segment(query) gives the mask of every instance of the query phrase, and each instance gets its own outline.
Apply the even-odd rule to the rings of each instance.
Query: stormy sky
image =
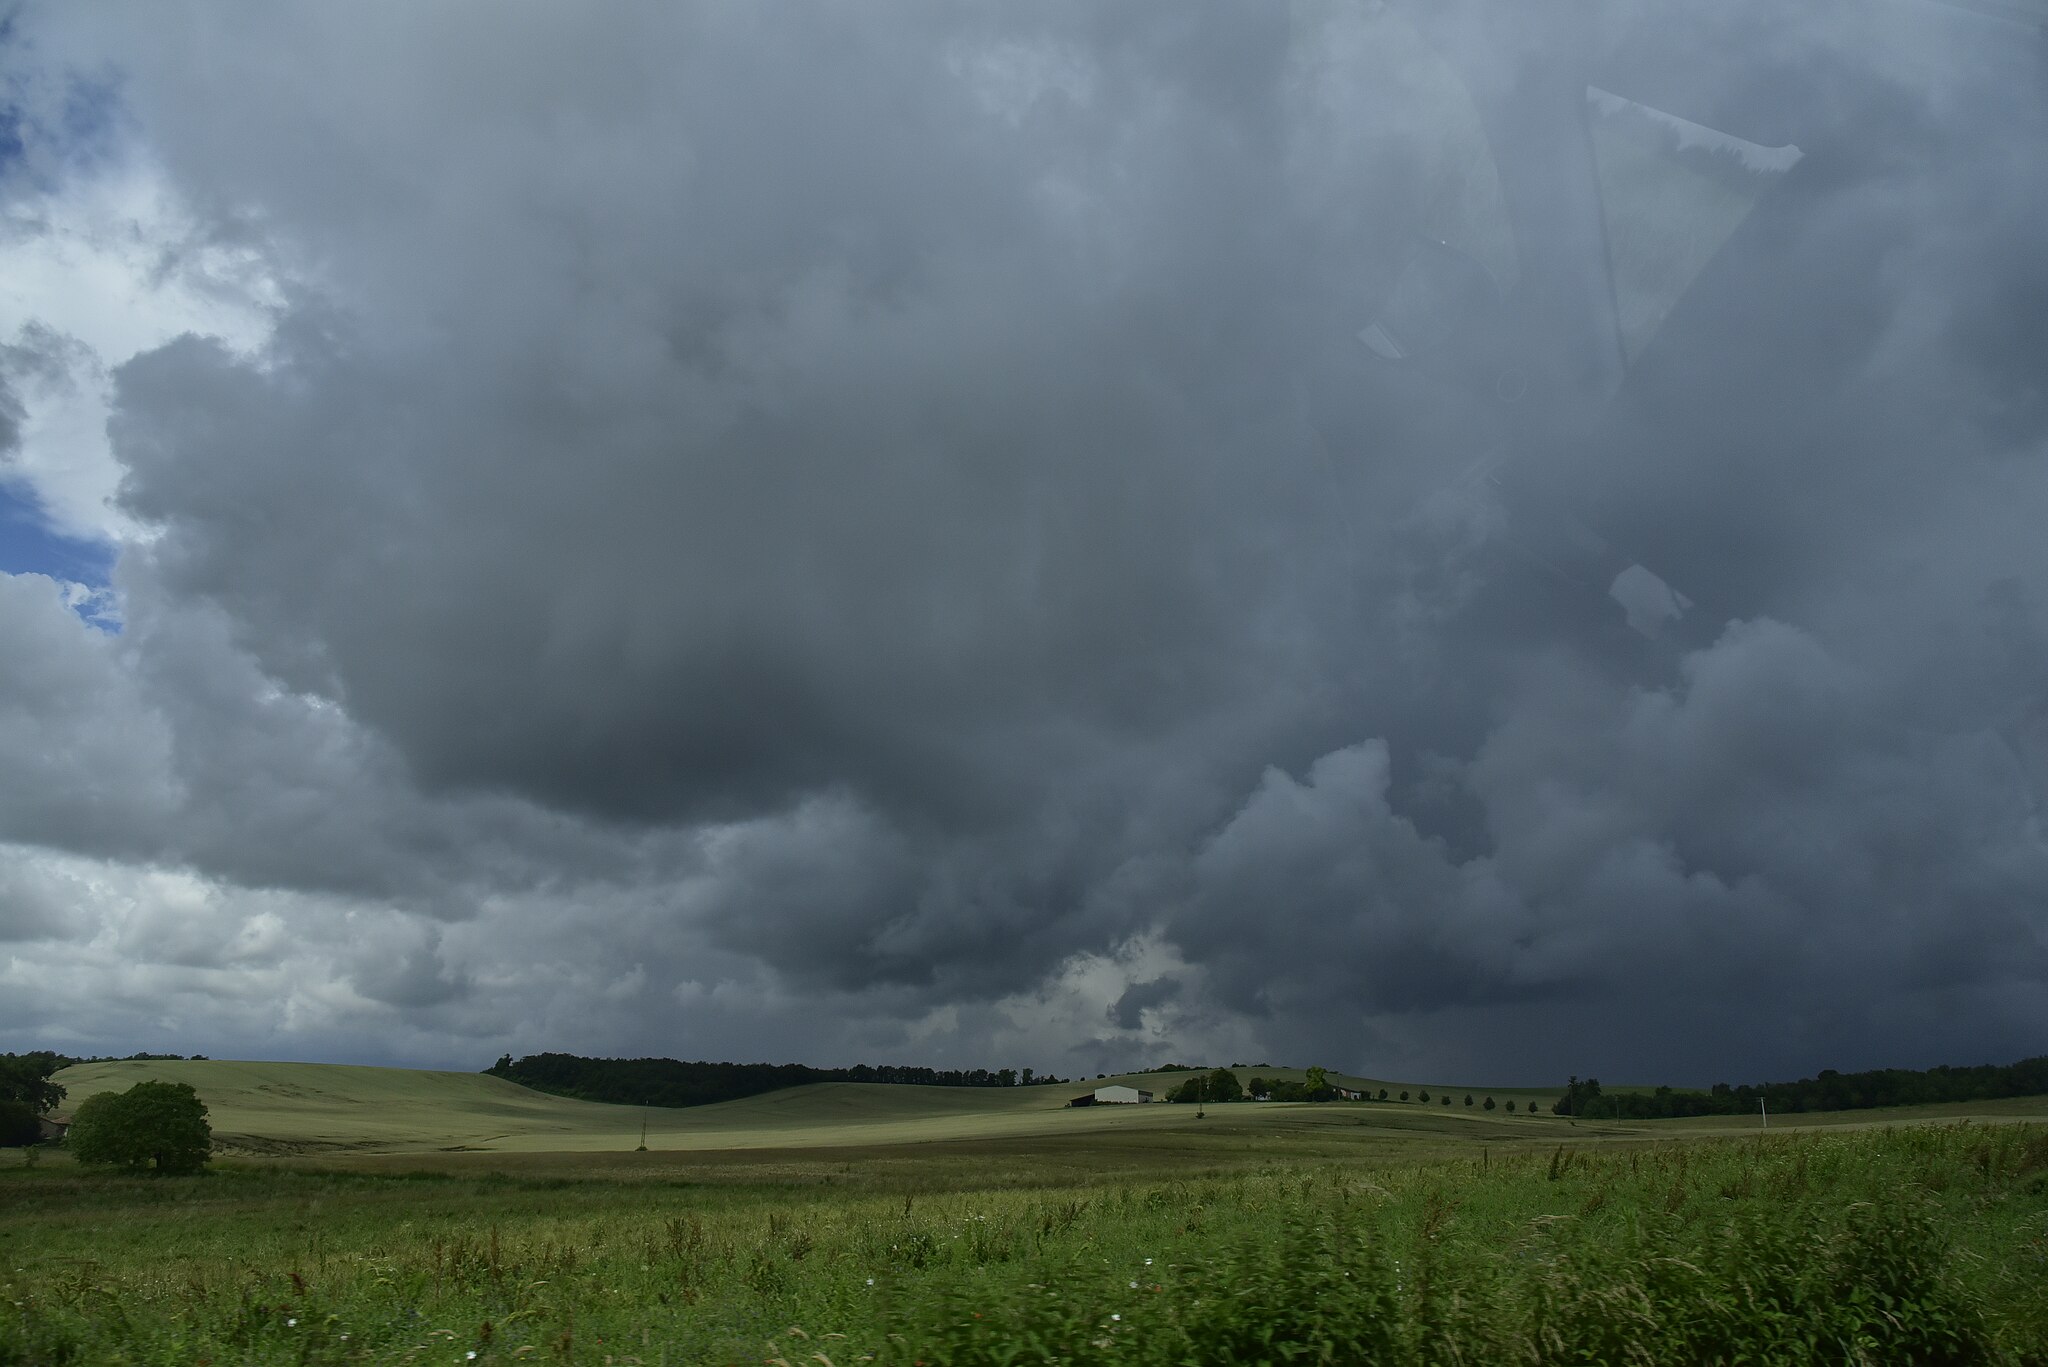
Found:
[[[2048,1040],[2048,35],[2048,5],[1876,0],[1386,4],[919,0],[510,8],[449,4],[19,5],[0,26],[0,1039],[6,1047],[483,1067],[503,1051],[1100,1070],[1260,1060],[1459,1082],[1747,1080],[1856,1068],[2015,1060]]]

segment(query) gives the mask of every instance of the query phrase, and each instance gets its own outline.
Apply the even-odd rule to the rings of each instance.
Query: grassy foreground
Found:
[[[206,1178],[150,1180],[88,1174],[61,1162],[0,1170],[0,1363],[845,1363],[1682,1362],[2048,1363],[2048,1131],[2039,1125],[1955,1124],[1537,1150],[1473,1146],[1465,1158],[1399,1166],[1324,1159],[1182,1169],[1172,1178],[1087,1177],[1049,1150],[956,1167],[873,1168],[823,1153],[783,1163],[775,1180],[415,1174],[230,1163]]]

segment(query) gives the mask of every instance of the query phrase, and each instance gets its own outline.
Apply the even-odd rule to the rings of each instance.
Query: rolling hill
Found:
[[[1190,1108],[1170,1106],[1065,1108],[1068,1098],[1106,1082],[1124,1082],[1163,1094],[1189,1073],[1152,1073],[1050,1086],[971,1088],[833,1082],[808,1085],[707,1106],[670,1109],[610,1105],[551,1096],[484,1074],[303,1063],[168,1060],[80,1064],[56,1074],[72,1107],[97,1092],[118,1091],[148,1078],[190,1083],[206,1103],[220,1148],[265,1153],[341,1151],[398,1153],[440,1151],[559,1152],[632,1150],[640,1141],[644,1121],[648,1148],[671,1151],[907,1144],[935,1140],[1012,1138],[1190,1124]],[[1300,1069],[1239,1070],[1242,1076],[1301,1077]],[[1358,1088],[1390,1084],[1332,1074],[1333,1080]],[[1465,1113],[1461,1103],[1444,1114],[1451,1120]]]

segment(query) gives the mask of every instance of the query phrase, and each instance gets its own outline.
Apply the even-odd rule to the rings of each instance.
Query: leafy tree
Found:
[[[0,1147],[24,1147],[39,1141],[40,1130],[35,1113],[20,1101],[0,1100]]]
[[[1431,1101],[1431,1095],[1426,1091],[1419,1091],[1418,1098],[1419,1102],[1426,1104]]]
[[[1402,1102],[1407,1102],[1410,1098],[1409,1092],[1404,1090],[1399,1095],[1399,1100]]]
[[[1452,1105],[1452,1097],[1448,1094],[1444,1094],[1441,1098],[1441,1104],[1447,1108]]]
[[[136,1171],[152,1169],[159,1174],[199,1172],[210,1158],[211,1136],[206,1107],[189,1084],[144,1080],[122,1093],[99,1093],[79,1105],[64,1144],[80,1163],[120,1165]]]
[[[1320,1099],[1315,1095],[1328,1089],[1328,1084],[1326,1070],[1319,1066],[1312,1066],[1307,1069],[1303,1085],[1305,1092],[1313,1099]]]
[[[1208,1074],[1187,1078],[1167,1096],[1168,1101],[1180,1103],[1205,1103],[1236,1102],[1244,1099],[1243,1089],[1235,1074],[1226,1069],[1219,1068]]]
[[[1021,1085],[1028,1086],[1032,1085],[1034,1081],[1034,1069],[1027,1067],[1021,1070]]]
[[[1379,1100],[1384,1101],[1388,1099],[1388,1089],[1383,1087],[1378,1090],[1377,1095]]]
[[[1600,1084],[1597,1079],[1589,1078],[1581,1081],[1574,1075],[1569,1079],[1566,1095],[1551,1106],[1554,1114],[1577,1117],[1590,1114],[1599,1109],[1601,1094]]]
[[[0,1055],[0,1101],[13,1101],[25,1107],[33,1114],[49,1111],[63,1101],[66,1089],[48,1079],[65,1061],[49,1050],[18,1055],[11,1053]]]
[[[1247,1092],[1251,1097],[1256,1098],[1270,1095],[1272,1086],[1268,1079],[1261,1076],[1254,1076],[1247,1085]]]
[[[1490,1095],[1484,1099],[1483,1109],[1490,1112],[1495,1109],[1495,1101]],[[1511,1110],[1513,1103],[1509,1102],[1509,1106]],[[1466,1104],[1470,1105],[1470,1099],[1469,1097]]]
[[[1469,1108],[1475,1105],[1473,1094],[1466,1094],[1464,1101],[1464,1105]]]

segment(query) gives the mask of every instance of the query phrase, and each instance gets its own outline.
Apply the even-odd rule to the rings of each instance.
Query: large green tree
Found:
[[[89,1098],[78,1107],[64,1144],[80,1163],[117,1165],[164,1174],[199,1172],[210,1158],[211,1134],[206,1107],[189,1084],[144,1080],[122,1093],[100,1093]]]
[[[63,1065],[63,1059],[48,1050],[18,1055],[11,1053],[0,1055],[0,1101],[14,1101],[34,1113],[46,1112],[61,1103],[66,1093],[64,1088],[49,1079]]]

